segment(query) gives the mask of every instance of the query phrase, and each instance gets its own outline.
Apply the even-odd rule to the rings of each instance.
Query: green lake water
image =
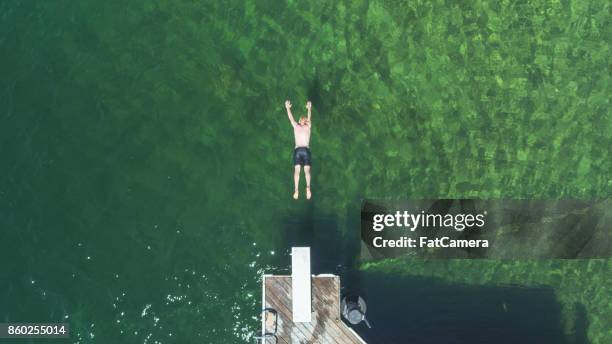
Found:
[[[24,1],[0,2],[0,322],[69,322],[73,337],[65,343],[251,343],[259,324],[261,273],[289,273],[290,245],[312,245],[314,273],[339,273],[347,290],[366,295],[373,329],[356,328],[371,343],[611,343],[610,260],[572,261],[390,261],[370,263],[359,262],[359,211],[362,198],[556,198],[607,199],[612,193],[612,117],[610,113],[611,7],[606,1],[513,2],[453,1]],[[291,98],[297,116],[309,98],[313,103],[313,201],[291,201],[293,135],[282,105]]]

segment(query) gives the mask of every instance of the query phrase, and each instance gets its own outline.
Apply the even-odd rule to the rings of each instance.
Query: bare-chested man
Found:
[[[295,149],[293,154],[294,174],[294,191],[293,198],[298,200],[299,194],[298,190],[301,166],[304,166],[304,171],[306,182],[306,198],[310,200],[311,196],[310,184],[311,178],[310,174],[311,158],[311,153],[309,147],[309,143],[311,132],[311,103],[309,100],[306,105],[307,111],[307,119],[303,116],[300,117],[298,122],[295,121],[291,112],[291,104],[288,99],[285,103],[286,111],[294,130],[295,144]]]

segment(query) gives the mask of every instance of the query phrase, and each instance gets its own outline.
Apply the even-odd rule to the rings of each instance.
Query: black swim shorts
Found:
[[[311,164],[311,153],[308,147],[298,147],[294,149],[293,158],[293,163],[294,167],[295,165],[310,166]]]

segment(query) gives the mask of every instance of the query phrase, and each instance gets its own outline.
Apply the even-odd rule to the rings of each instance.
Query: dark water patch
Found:
[[[404,278],[382,273],[362,273],[359,277],[343,281],[352,292],[359,293],[367,302],[367,316],[374,328],[368,329],[360,324],[357,328],[358,333],[369,343],[399,344],[404,343],[548,343],[568,344],[574,342],[564,334],[561,324],[561,307],[551,288],[531,288],[484,286],[470,286],[446,283],[440,280],[431,278]]]
[[[574,330],[574,334],[573,343],[578,344],[588,344],[590,343],[587,332],[588,332],[589,323],[587,315],[586,308],[581,304],[577,304],[575,308]]]

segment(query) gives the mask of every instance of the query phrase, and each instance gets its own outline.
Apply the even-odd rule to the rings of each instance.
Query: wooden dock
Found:
[[[279,343],[284,344],[366,344],[356,333],[341,320],[340,311],[340,280],[338,276],[326,274],[322,275],[311,276],[310,280],[311,308],[311,314],[310,321],[303,321],[303,315],[296,315],[292,308],[294,304],[293,295],[301,295],[292,291],[292,276],[264,275],[262,283],[262,302],[264,310],[262,317],[262,333],[269,334],[262,339],[262,343],[269,344]],[[294,321],[294,316],[301,320]]]

